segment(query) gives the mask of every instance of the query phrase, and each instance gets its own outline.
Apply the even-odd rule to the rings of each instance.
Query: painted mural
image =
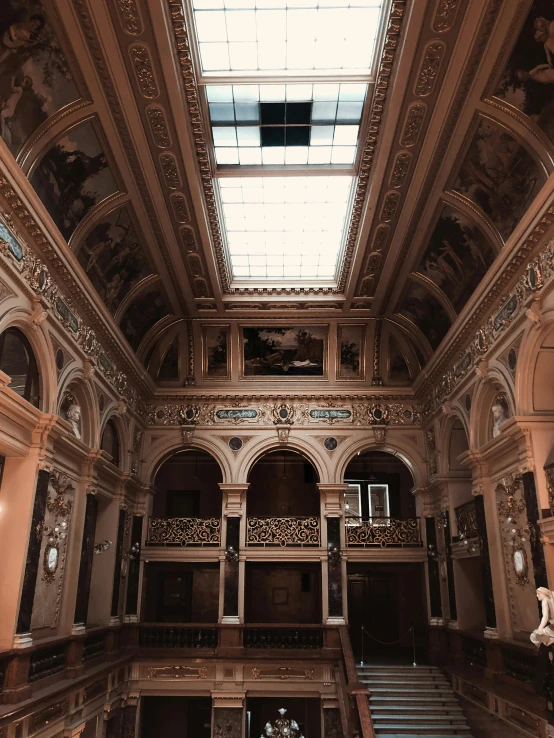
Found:
[[[328,326],[307,326],[303,327],[243,327],[243,368],[244,376],[297,377],[297,376],[320,377],[324,375],[324,355]]]
[[[228,361],[229,326],[204,326],[204,343],[205,357],[204,372],[206,377],[211,378],[225,378],[229,376]]]
[[[87,121],[69,130],[41,159],[31,177],[31,183],[64,237],[68,240],[79,223],[92,208],[118,189],[91,121]]]
[[[474,202],[493,222],[504,240],[508,238],[544,182],[546,177],[539,165],[527,150],[505,129],[488,118],[482,118],[480,122],[460,170],[453,188]]]
[[[152,272],[143,248],[139,241],[129,210],[124,206],[110,212],[92,229],[78,249],[77,258],[100,296],[110,311],[114,314],[122,300],[137,283]]]
[[[179,378],[179,358],[180,354],[179,337],[177,336],[168,349],[162,362],[157,376],[157,380],[162,381],[177,381]]]
[[[432,348],[436,350],[450,327],[450,320],[446,311],[434,295],[421,284],[417,282],[411,282],[408,286],[402,303],[398,312],[416,325],[428,340]]]
[[[164,297],[159,288],[160,287],[154,287],[140,294],[130,305],[123,315],[120,324],[121,329],[132,348],[136,351],[147,332],[160,320],[170,312]]]
[[[1,4],[0,21],[0,135],[15,156],[25,142],[44,120],[69,103],[77,100],[80,96],[57,38],[41,3],[36,0],[3,0]]]
[[[497,97],[513,106],[532,119],[554,143],[554,6],[550,0],[535,0],[528,15],[494,93]]]
[[[340,346],[340,361],[338,374],[339,378],[360,378],[362,375],[362,363],[363,341],[365,326],[361,325],[340,325],[338,328],[338,339]]]
[[[392,382],[410,383],[410,374],[408,366],[404,356],[396,340],[391,336],[389,340],[389,355],[388,378]]]
[[[496,253],[481,231],[462,213],[447,205],[443,209],[431,236],[418,270],[422,274],[431,280],[445,293],[457,312],[460,312],[494,260]]]

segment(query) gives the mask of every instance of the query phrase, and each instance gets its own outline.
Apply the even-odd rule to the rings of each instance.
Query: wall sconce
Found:
[[[342,559],[342,554],[340,550],[335,546],[329,546],[328,551],[328,562],[330,566],[338,566]]]
[[[232,563],[235,563],[239,561],[239,552],[232,546],[228,546],[225,551],[225,561]]]
[[[430,559],[437,560],[438,558],[438,554],[435,548],[434,544],[429,543],[427,547],[428,549],[428,555]]]
[[[108,550],[111,546],[112,545],[112,541],[108,540],[102,540],[102,541],[94,545],[94,553],[98,555]]]
[[[135,542],[131,547],[127,554],[127,556],[130,560],[134,560],[140,553],[140,544],[139,542]]]
[[[53,544],[65,539],[67,537],[68,527],[68,523],[64,520],[53,527],[45,526],[43,529],[44,534],[48,537],[48,543]]]

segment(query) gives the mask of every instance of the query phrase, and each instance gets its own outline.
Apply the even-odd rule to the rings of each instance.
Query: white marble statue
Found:
[[[507,409],[504,403],[500,400],[496,400],[493,404],[491,409],[493,417],[493,432],[492,430],[493,437],[497,437],[500,433],[502,424],[505,423],[508,418],[507,413]]]
[[[76,403],[72,403],[68,408],[66,412],[66,418],[70,424],[73,432],[75,436],[79,439],[81,439],[81,407]]]
[[[536,590],[537,599],[541,602],[542,618],[538,627],[530,634],[530,640],[537,646],[543,644],[550,647],[554,642],[554,593],[543,586]]]

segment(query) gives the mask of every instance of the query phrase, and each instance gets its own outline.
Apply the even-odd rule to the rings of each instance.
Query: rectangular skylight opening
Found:
[[[279,281],[286,280],[334,281],[338,259],[342,251],[354,177],[350,176],[294,176],[290,176],[226,177],[218,179],[220,199],[230,261],[234,280]]]

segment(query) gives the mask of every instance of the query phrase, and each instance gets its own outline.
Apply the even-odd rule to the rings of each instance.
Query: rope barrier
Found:
[[[395,641],[389,642],[382,641],[370,634],[362,624],[361,628],[362,632],[361,644],[362,652],[362,656],[360,664],[362,667],[364,664],[364,634],[371,638],[373,640],[382,645],[389,646],[396,645],[405,639],[411,631],[412,635],[413,667],[417,666],[416,658],[415,635],[415,630],[413,625],[411,625],[408,631],[399,639]]]

